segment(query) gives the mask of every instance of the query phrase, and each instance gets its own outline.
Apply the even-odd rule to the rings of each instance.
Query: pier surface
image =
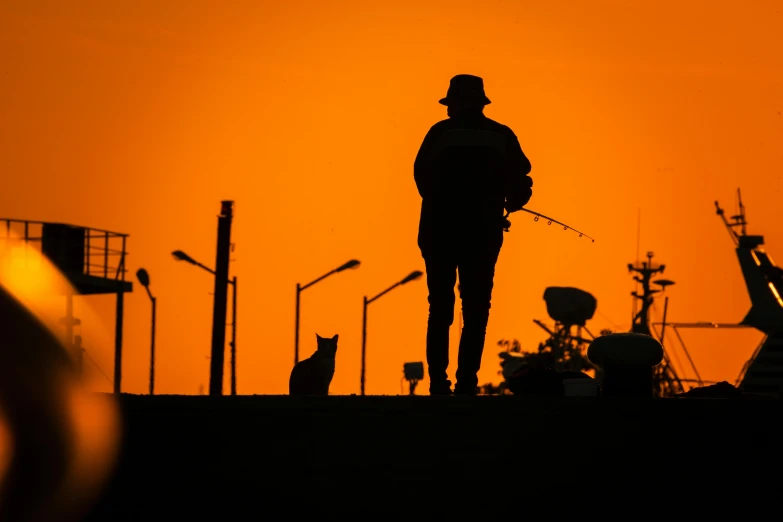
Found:
[[[450,397],[363,396],[298,397],[280,396],[120,396],[125,426],[120,460],[115,473],[89,520],[123,521],[128,520],[305,520],[315,516],[322,520],[462,520],[537,519],[616,508],[623,513],[625,504],[659,510],[661,503],[689,506],[694,514],[719,511],[723,503],[763,499],[765,487],[780,484],[782,400],[711,399],[527,398],[508,396]],[[644,513],[632,511],[623,518],[635,519]]]

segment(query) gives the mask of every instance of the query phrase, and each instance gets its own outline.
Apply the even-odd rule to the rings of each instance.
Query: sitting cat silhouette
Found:
[[[317,340],[317,349],[312,356],[297,363],[292,370],[289,382],[289,395],[328,395],[330,386],[335,370],[335,359],[337,347],[338,334],[331,338],[324,338],[316,334]]]

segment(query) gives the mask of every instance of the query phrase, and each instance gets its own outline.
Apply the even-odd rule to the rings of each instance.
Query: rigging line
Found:
[[[685,375],[684,368],[677,354],[676,350],[670,349],[667,351],[666,347],[663,348],[664,360],[671,368],[677,377],[677,369],[672,361],[672,357],[676,363],[679,367],[681,372]],[[659,333],[655,326],[656,325],[651,325],[651,329],[654,334],[654,338],[659,338]],[[669,354],[673,356],[669,358]]]
[[[672,326],[673,329],[682,349],[684,352],[699,382],[702,382],[702,379],[698,371],[694,362],[691,357],[687,348],[676,326]],[[684,366],[680,363],[678,357],[677,359],[682,369]],[[653,307],[655,307],[655,303],[653,303]],[[676,354],[675,352],[675,357],[677,357]]]
[[[612,331],[615,333],[619,333],[630,332],[632,328],[633,324],[631,323],[624,323],[617,325],[615,330]]]
[[[674,382],[675,380],[680,390],[684,391],[681,379],[677,373],[676,369],[670,358],[668,356],[666,350],[663,350],[663,359],[666,363],[666,367],[663,367],[664,371],[664,376],[668,376],[671,380],[669,385],[673,388],[674,386]]]
[[[767,342],[768,336],[764,335],[751,356],[744,364],[735,382],[735,387],[739,387],[748,369],[753,362],[756,358],[763,345]]]
[[[673,327],[675,333],[677,337],[680,341],[682,347],[694,371],[699,382],[702,382],[702,379],[684,343],[676,327]]]
[[[82,351],[84,355],[86,355],[88,359],[98,370],[111,385],[113,385],[113,382],[102,369],[98,364],[89,354],[86,349],[82,348]]]
[[[624,325],[620,325],[616,323],[607,316],[597,309],[596,308],[596,312],[611,325],[616,328],[620,328]]]
[[[591,337],[594,341],[595,337],[592,333],[588,328],[586,325],[582,327]]]
[[[680,360],[676,349],[673,348],[670,350],[680,370],[684,375],[686,374],[684,371],[685,367]],[[651,306],[651,310],[657,314],[657,308],[654,300]],[[651,325],[652,329],[656,332],[657,337],[659,335],[655,327],[655,325]],[[666,352],[666,348],[664,346],[664,352]],[[665,337],[662,341],[666,341]],[[676,367],[675,372],[676,374]]]
[[[680,369],[684,373],[684,366],[678,356],[676,348],[669,342],[670,350]],[[654,312],[657,316],[658,311],[655,300],[653,301],[650,307],[651,312],[650,316],[651,320]],[[651,328],[656,332],[656,336],[659,336],[658,332],[655,325],[651,324]],[[666,337],[664,331],[664,337],[661,341],[663,346],[665,343],[666,339],[671,339]],[[664,350],[667,348],[664,346]]]

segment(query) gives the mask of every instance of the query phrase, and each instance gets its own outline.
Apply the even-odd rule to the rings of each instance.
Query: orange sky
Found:
[[[596,243],[517,214],[500,257],[480,382],[499,382],[496,341],[516,337],[530,350],[547,336],[531,319],[548,320],[542,295],[547,286],[576,286],[596,295],[599,307],[590,329],[630,327],[632,280],[625,267],[636,258],[637,211],[642,208],[641,254],[652,249],[677,284],[668,290],[670,320],[737,322],[750,304],[730,240],[714,210],[714,199],[733,211],[736,187],[742,187],[751,233],[763,233],[773,258],[783,255],[780,206],[783,166],[783,18],[779,2],[746,2],[740,9],[728,3],[660,1],[649,7],[621,1],[471,2],[323,2],[169,2],[116,0],[112,2],[7,0],[0,4],[0,163],[0,217],[64,222],[129,233],[129,277],[141,266],[149,271],[158,301],[157,393],[195,394],[208,387],[212,282],[209,274],[174,261],[169,252],[180,248],[210,267],[215,263],[216,218],[222,198],[236,200],[232,272],[240,279],[238,335],[240,394],[285,393],[293,356],[295,283],[306,283],[353,257],[362,260],[361,268],[325,280],[302,294],[302,351],[305,357],[315,348],[315,335],[341,334],[333,394],[359,393],[362,295],[373,296],[423,264],[415,242],[420,200],[413,181],[412,162],[428,127],[446,116],[438,102],[454,73],[483,75],[490,100],[486,115],[512,127],[533,164],[534,194],[529,206],[596,237]],[[402,363],[424,359],[427,306],[424,279],[395,290],[369,307],[367,393],[399,394]],[[733,381],[761,336],[755,331],[716,332],[692,330],[681,332],[704,379]],[[126,301],[123,392],[147,393],[150,303],[139,285]],[[75,302],[88,354],[112,375],[113,297],[89,297]]]

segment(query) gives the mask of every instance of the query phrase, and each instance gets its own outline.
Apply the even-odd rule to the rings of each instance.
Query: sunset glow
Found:
[[[271,2],[48,1],[8,0],[0,3],[0,157],[0,217],[61,222],[128,233],[128,280],[140,268],[148,269],[158,301],[156,393],[193,394],[208,388],[213,279],[204,271],[171,258],[177,249],[214,268],[217,219],[221,199],[235,200],[231,275],[238,275],[238,388],[240,394],[285,394],[294,355],[295,288],[355,258],[362,266],[334,275],[302,293],[300,350],[305,358],[315,350],[316,336],[340,335],[332,394],[359,394],[363,295],[370,298],[424,265],[416,244],[420,199],[413,180],[413,161],[428,127],[447,116],[439,101],[455,73],[482,75],[491,104],[484,113],[513,129],[532,164],[533,196],[528,206],[590,235],[596,242],[516,212],[498,262],[480,383],[501,381],[497,341],[516,338],[530,351],[548,336],[532,320],[550,322],[542,295],[547,286],[576,286],[596,296],[599,310],[587,326],[596,336],[601,329],[630,330],[633,281],[625,266],[651,250],[675,285],[667,289],[669,321],[737,323],[751,307],[733,247],[714,208],[715,200],[733,214],[737,188],[741,187],[751,234],[762,234],[772,255],[783,255],[780,201],[783,169],[783,46],[780,41],[783,7],[775,0],[742,3],[593,1],[471,2],[462,0],[421,2],[299,1]],[[368,314],[367,394],[400,394],[403,362],[423,361],[428,304],[424,277],[374,302]],[[733,382],[762,335],[749,330],[691,330],[682,335],[704,380]],[[136,280],[125,302],[123,392],[147,393],[149,371],[150,301]],[[76,297],[74,307],[89,356],[111,377],[113,360],[114,296]],[[94,389],[111,391],[111,383],[92,368]],[[681,377],[694,378],[682,356],[672,358]],[[452,361],[456,361],[459,313],[452,330]],[[655,306],[652,321],[662,320],[662,301]],[[224,393],[229,390],[228,349]],[[642,230],[637,248],[638,209]]]

